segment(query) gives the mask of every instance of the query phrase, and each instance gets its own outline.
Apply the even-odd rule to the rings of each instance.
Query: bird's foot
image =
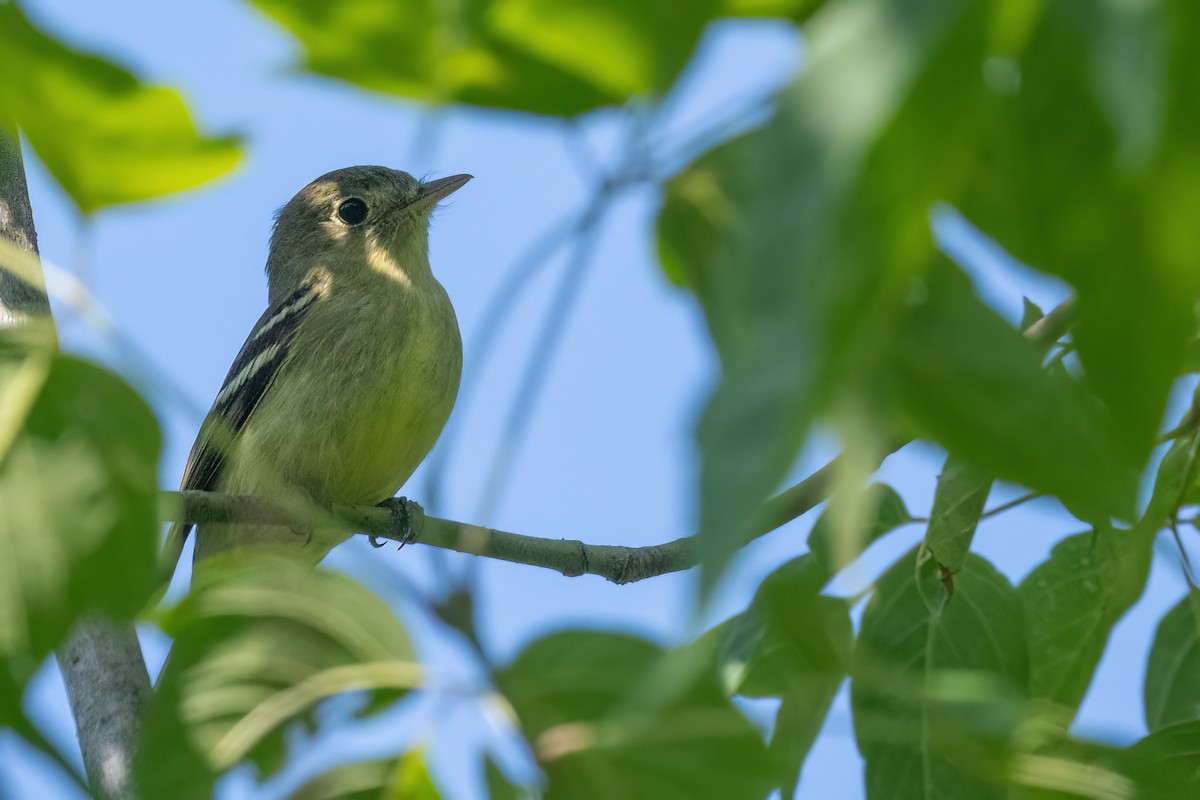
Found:
[[[415,542],[422,529],[424,520],[424,510],[419,504],[404,497],[393,497],[379,503],[379,507],[387,509],[391,515],[392,531],[401,533],[399,549],[410,543]],[[369,535],[369,542],[373,547],[378,548],[384,546],[384,542],[380,541],[375,535]]]

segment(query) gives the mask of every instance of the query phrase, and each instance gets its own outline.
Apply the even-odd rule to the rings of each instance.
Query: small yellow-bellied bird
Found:
[[[358,166],[330,172],[306,186],[278,212],[266,266],[270,302],[238,354],[191,450],[180,488],[295,502],[373,504],[392,498],[429,452],[452,411],[460,382],[462,351],[456,316],[446,292],[433,275],[428,256],[429,219],[437,203],[472,179],[463,174],[424,183],[403,172],[379,166]],[[195,560],[235,548],[305,548],[306,556],[318,561],[344,534],[317,540],[281,525],[203,524],[197,534]],[[170,531],[164,553],[169,569],[176,564],[191,526],[176,523]]]

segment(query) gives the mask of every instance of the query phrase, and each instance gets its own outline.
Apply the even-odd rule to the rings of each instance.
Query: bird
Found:
[[[305,186],[277,212],[266,263],[268,305],[235,358],[192,447],[183,472],[181,491],[199,490],[293,503],[387,504],[434,446],[453,408],[462,376],[462,343],[455,312],[447,293],[433,274],[429,258],[429,220],[436,205],[473,178],[466,173],[424,182],[405,172],[381,166],[355,166],[328,172]],[[198,530],[193,563],[227,551],[299,551],[314,564],[349,534],[327,530],[315,541],[312,531],[277,524],[203,523]],[[165,566],[173,572],[193,525],[176,522],[171,527],[164,548]]]

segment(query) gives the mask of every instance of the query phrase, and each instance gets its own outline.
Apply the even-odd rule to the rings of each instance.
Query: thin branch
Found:
[[[534,537],[428,516],[413,539],[388,510],[379,507],[337,505],[332,513],[357,533],[398,542],[408,541],[459,552],[550,569],[567,576],[596,575],[621,585],[691,568],[698,563],[692,536],[655,545],[635,547],[589,544],[578,540]],[[160,513],[164,519],[195,524],[236,522],[295,526],[297,515],[279,510],[261,499],[195,491],[161,492]],[[837,458],[801,482],[770,500],[763,507],[755,538],[773,530],[811,510],[827,497],[837,466]]]

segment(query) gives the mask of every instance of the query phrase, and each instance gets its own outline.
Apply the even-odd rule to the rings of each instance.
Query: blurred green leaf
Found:
[[[736,692],[749,697],[778,696],[781,700],[769,749],[776,762],[778,786],[785,798],[794,796],[803,764],[841,683],[848,671],[853,639],[848,603],[841,599],[819,594],[829,575],[807,555],[783,564],[764,580],[741,624],[752,627],[754,645],[747,655]]]
[[[423,753],[417,749],[396,758],[342,765],[319,775],[289,796],[289,800],[438,800],[441,796],[430,778]]]
[[[1007,580],[982,558],[969,554],[956,578],[956,591],[940,615],[930,615],[920,595],[909,555],[903,558],[881,578],[863,616],[852,671],[851,693],[856,737],[866,764],[866,797],[893,800],[937,797],[1004,798],[1004,788],[987,783],[974,774],[979,764],[993,763],[1001,756],[1024,711],[1021,693],[1029,674],[1023,631],[1024,617],[1017,595]]]
[[[0,3],[0,111],[0,119],[15,121],[50,172],[84,214],[109,206],[156,198],[195,187],[232,170],[242,155],[236,139],[207,137],[198,133],[182,99],[174,90],[142,84],[127,71],[103,59],[73,50],[35,29],[15,3]]]
[[[485,778],[489,800],[521,800],[523,796],[511,782],[490,756],[485,758]]]
[[[533,642],[497,678],[498,686],[512,705],[546,775],[548,800],[579,799],[672,800],[761,798],[770,791],[770,762],[760,734],[729,702],[710,670],[690,670],[673,676],[671,697],[656,696],[655,702],[631,702],[643,682],[661,667],[665,653],[653,644],[630,636],[593,632],[560,632]]]
[[[1195,110],[1195,70],[1191,55],[1200,21],[1191,2],[1077,4],[1062,1],[1014,7],[1007,27],[997,24],[992,53],[985,64],[992,100],[979,115],[985,131],[975,177],[960,203],[965,215],[1022,261],[1068,280],[1079,293],[1073,339],[1088,383],[1111,409],[1115,435],[1129,464],[1142,464],[1153,446],[1170,385],[1179,368],[1195,326],[1193,308],[1200,291],[1200,243],[1191,235],[1200,206],[1200,117]]]
[[[864,490],[860,499],[856,500],[864,510],[862,517],[867,523],[863,531],[856,531],[837,524],[827,507],[810,530],[807,542],[811,555],[827,576],[831,577],[856,560],[873,542],[912,520],[901,496],[892,488],[884,484],[871,484]]]
[[[936,254],[927,219],[928,208],[958,185],[977,102],[978,67],[985,48],[986,17],[982,5],[962,0],[857,1],[829,5],[806,27],[806,68],[779,97],[776,117],[763,128],[734,140],[698,160],[670,182],[659,222],[660,253],[700,301],[722,362],[722,377],[697,432],[702,456],[699,548],[707,590],[752,529],[760,503],[780,482],[802,446],[812,420],[846,386],[860,384],[880,369],[880,351],[907,296],[911,279],[925,271]]]
[[[156,469],[161,443],[155,416],[132,388],[106,370],[71,356],[40,354],[0,368],[0,422],[7,452],[0,451],[0,563],[7,565],[0,580],[0,670],[14,669],[22,684],[80,616],[93,614],[119,620],[133,619],[156,591]],[[17,707],[3,702],[0,709]]]
[[[195,571],[190,595],[163,617],[163,629],[175,638],[172,652],[148,714],[139,751],[140,794],[148,797],[207,796],[200,775],[211,775],[249,758],[266,774],[280,768],[285,751],[284,727],[295,720],[313,726],[311,712],[320,701],[347,691],[367,691],[371,699],[363,713],[379,710],[421,683],[421,672],[402,624],[383,601],[346,575],[277,557],[241,555],[207,560]]]
[[[1121,461],[1102,410],[1066,375],[1043,370],[1037,348],[977,299],[968,279],[958,270],[942,263],[923,282],[920,302],[914,302],[894,338],[890,362],[896,374],[896,390],[907,413],[922,432],[942,444],[953,455],[996,476],[1060,498],[1071,510],[1087,519],[1104,520],[1110,515],[1132,516],[1137,484],[1137,472]],[[969,544],[969,536],[959,538],[957,549]],[[983,498],[974,496],[972,503],[982,503]]]
[[[1047,560],[1034,569],[1021,583],[1017,591],[1026,612],[1025,632],[1030,653],[1030,696],[1049,699],[1074,711],[1081,702],[1105,647],[1112,627],[1140,596],[1149,573],[1152,540],[1130,531],[1103,528],[1071,536],[1057,543]]]
[[[1147,727],[1153,731],[1181,722],[1200,722],[1200,592],[1192,590],[1163,617],[1159,624],[1149,656],[1144,686],[1144,702]]]

